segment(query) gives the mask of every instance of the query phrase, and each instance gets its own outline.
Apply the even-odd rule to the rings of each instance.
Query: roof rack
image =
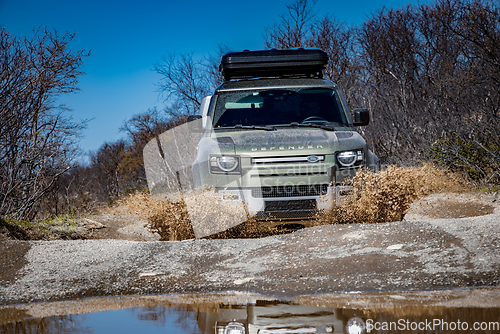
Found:
[[[229,52],[224,55],[221,60],[220,69],[226,81],[236,79],[266,77],[315,77],[322,78],[323,74],[322,72],[328,62],[328,57],[327,53],[319,49],[308,49],[299,48],[295,49],[280,50],[275,49],[252,51],[247,50],[239,52]]]

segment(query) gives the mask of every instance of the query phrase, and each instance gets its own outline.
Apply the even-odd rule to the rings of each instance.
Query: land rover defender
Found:
[[[199,114],[189,118],[191,132],[205,132],[197,146],[197,156],[192,166],[194,187],[211,186],[227,201],[243,201],[250,215],[290,218],[313,214],[319,210],[331,208],[342,196],[343,182],[354,176],[360,168],[367,167],[374,171],[378,169],[378,158],[369,150],[365,141],[354,127],[369,125],[369,112],[365,109],[355,109],[353,122],[346,102],[338,86],[334,83],[323,78],[323,71],[328,61],[328,56],[324,51],[316,49],[272,50],[230,52],[223,56],[220,67],[226,81],[215,90],[214,94],[203,99]]]

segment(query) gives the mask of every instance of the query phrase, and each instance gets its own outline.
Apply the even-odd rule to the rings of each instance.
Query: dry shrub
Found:
[[[318,224],[347,223],[375,223],[401,221],[414,201],[435,192],[463,191],[466,187],[457,176],[436,168],[429,164],[419,167],[410,167],[404,168],[395,166],[391,166],[377,173],[373,173],[367,170],[360,171],[346,186],[352,188],[352,194],[341,203],[323,215],[319,217]]]

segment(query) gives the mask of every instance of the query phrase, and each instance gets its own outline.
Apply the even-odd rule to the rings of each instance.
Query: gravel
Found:
[[[247,291],[281,298],[309,294],[356,291],[370,292],[379,291],[405,291],[470,287],[500,287],[500,210],[495,197],[480,199],[494,208],[493,212],[482,216],[448,219],[436,219],[415,215],[408,221],[378,224],[330,225],[303,229],[294,233],[257,239],[195,240],[162,242],[156,241],[144,242],[118,239],[57,241],[37,241],[23,242],[0,239],[1,250],[9,250],[9,265],[2,264],[0,271],[0,305],[40,301],[63,300],[96,296],[137,295],[174,293],[205,293],[231,291]]]

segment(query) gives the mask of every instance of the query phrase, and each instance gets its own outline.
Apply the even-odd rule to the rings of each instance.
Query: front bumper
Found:
[[[273,188],[267,194],[265,188],[259,192],[256,188],[228,189],[216,189],[220,197],[227,201],[231,201],[243,203],[249,216],[255,216],[258,218],[302,218],[311,217],[322,211],[328,210],[346,200],[353,193],[350,188],[342,186],[314,185],[307,191],[291,188],[287,191],[283,188]],[[308,194],[316,192],[315,196]]]

